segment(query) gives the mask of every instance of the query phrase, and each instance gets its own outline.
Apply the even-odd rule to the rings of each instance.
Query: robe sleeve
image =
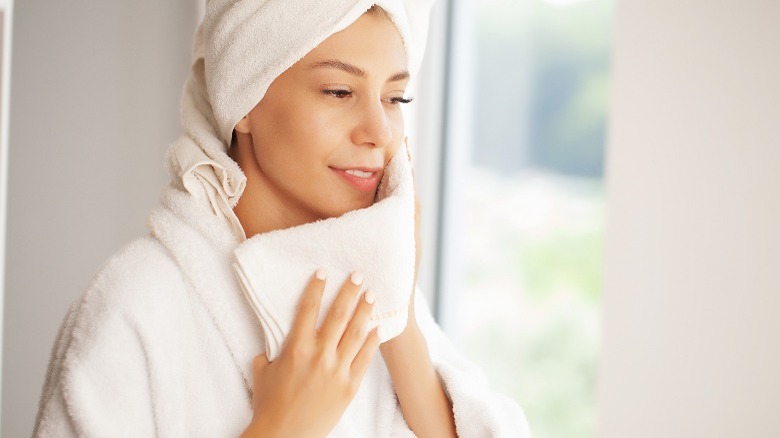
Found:
[[[491,390],[484,374],[479,367],[458,351],[433,318],[424,297],[418,288],[415,294],[415,315],[419,326],[427,342],[433,365],[452,404],[458,437],[478,438],[487,437],[501,437],[530,438],[530,433],[526,418],[522,408],[511,398]]]
[[[98,293],[90,293],[72,306],[61,328],[51,354],[46,380],[41,397],[33,437],[64,437],[155,436],[156,432],[145,352],[133,323],[120,312],[116,312],[102,302]]]

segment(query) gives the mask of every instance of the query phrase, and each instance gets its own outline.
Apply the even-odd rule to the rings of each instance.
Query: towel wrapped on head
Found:
[[[414,75],[421,62],[427,34],[430,0],[394,0],[386,1],[346,0],[294,0],[209,0],[203,24],[206,83],[221,139],[229,144],[234,126],[261,100],[273,80],[331,35],[347,27],[375,4],[386,11],[397,28],[403,40],[411,75]]]

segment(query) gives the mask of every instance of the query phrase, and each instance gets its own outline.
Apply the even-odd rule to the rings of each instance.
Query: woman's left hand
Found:
[[[415,230],[416,252],[414,281],[408,311],[407,326],[401,334],[387,341],[380,346],[380,350],[391,377],[406,422],[417,436],[455,436],[455,425],[451,403],[433,366],[425,338],[419,328],[415,317],[414,302],[415,288],[421,253],[420,222],[420,205],[415,183]],[[411,163],[411,158],[407,142],[407,153]]]

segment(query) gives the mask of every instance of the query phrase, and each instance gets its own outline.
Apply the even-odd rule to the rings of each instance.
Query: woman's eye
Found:
[[[344,98],[349,96],[353,93],[352,92],[348,90],[338,89],[331,89],[327,90],[323,90],[323,93],[339,98]]]
[[[415,99],[411,97],[407,99],[408,98],[398,97],[393,97],[395,98],[391,98],[390,101],[393,104],[404,103],[404,104],[412,102]]]

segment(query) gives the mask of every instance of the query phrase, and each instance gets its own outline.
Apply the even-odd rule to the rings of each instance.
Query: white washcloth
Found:
[[[234,251],[236,258],[234,266],[247,299],[259,318],[265,335],[266,352],[270,361],[277,357],[290,330],[296,313],[297,304],[307,282],[318,267],[323,267],[329,272],[317,323],[321,323],[342,285],[351,272],[359,271],[364,275],[363,290],[371,290],[377,295],[368,329],[379,326],[378,332],[382,342],[397,336],[406,326],[409,300],[413,286],[415,257],[414,218],[414,195],[411,171],[405,148],[401,147],[388,164],[377,192],[376,202],[370,207],[348,212],[340,217],[327,219],[290,228],[256,235],[241,245]]]

